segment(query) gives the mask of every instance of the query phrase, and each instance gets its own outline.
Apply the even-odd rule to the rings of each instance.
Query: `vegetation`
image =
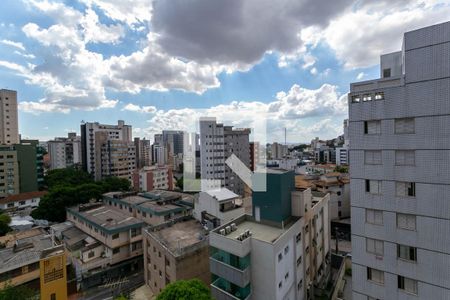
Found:
[[[10,216],[2,212],[0,214],[0,236],[3,236],[10,231],[11,231],[11,229],[8,224],[12,221],[11,220]]]
[[[336,172],[344,173],[348,173],[349,171],[348,167],[346,166],[336,166],[334,170]]]
[[[352,275],[352,269],[351,268],[347,268],[345,271],[345,273],[346,275],[351,277]]]
[[[66,218],[65,208],[68,207],[88,202],[91,200],[96,200],[101,199],[103,193],[114,191],[130,191],[130,182],[126,179],[114,177],[109,177],[100,181],[95,182],[89,174],[81,170],[73,168],[50,170],[44,180],[49,192],[42,198],[37,209],[33,210],[31,214],[34,219],[43,219],[54,222],[64,222]]]
[[[299,144],[301,145],[297,145],[291,148],[289,148],[289,150],[290,152],[295,151],[303,152],[305,148],[307,148],[311,145],[305,144]]]
[[[156,300],[212,300],[209,289],[203,282],[197,279],[190,280],[183,280],[177,281],[166,286],[157,297]]]
[[[24,286],[12,286],[11,284],[7,284],[1,289],[0,290],[0,300],[19,300],[34,299],[36,293],[35,291]]]

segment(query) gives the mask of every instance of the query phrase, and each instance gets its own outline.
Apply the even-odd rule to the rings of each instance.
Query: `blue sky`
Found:
[[[288,141],[305,142],[316,136],[331,139],[342,132],[342,122],[347,114],[346,95],[350,82],[378,78],[378,55],[400,49],[403,32],[449,20],[450,1],[356,1],[340,0],[335,2],[282,0],[276,4],[268,0],[229,1],[187,0],[159,1],[141,0],[20,0],[5,0],[0,3],[0,88],[16,89],[19,94],[19,129],[22,136],[47,140],[74,130],[78,131],[81,120],[114,123],[120,118],[133,126],[135,136],[150,137],[162,129],[186,129],[186,124],[203,115],[213,116],[237,126],[245,126],[249,115],[263,116],[268,119],[269,140],[281,140],[284,126],[288,128]]]

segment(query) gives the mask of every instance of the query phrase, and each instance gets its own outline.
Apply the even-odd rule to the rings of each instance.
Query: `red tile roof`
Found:
[[[4,198],[0,198],[0,204],[5,204],[7,203],[21,201],[39,197],[39,198],[47,194],[47,191],[32,191],[34,192],[29,192],[12,195],[9,196]]]

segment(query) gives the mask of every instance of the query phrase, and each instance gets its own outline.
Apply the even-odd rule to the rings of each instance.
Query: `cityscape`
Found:
[[[261,300],[368,300],[423,299],[450,300],[450,1],[413,1],[402,3],[382,1],[337,1],[333,3],[283,0],[276,4],[269,1],[187,1],[107,0],[8,0],[0,8],[0,70],[0,300],[170,300],[174,299]]]

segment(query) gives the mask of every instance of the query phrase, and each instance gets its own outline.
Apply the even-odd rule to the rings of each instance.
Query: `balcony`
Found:
[[[214,299],[219,300],[243,300],[250,299],[251,295],[251,288],[249,283],[245,288],[238,287],[233,284],[222,278],[217,278],[211,285],[211,294]]]
[[[249,255],[244,258],[234,257],[234,255],[223,255],[223,251],[219,250],[210,257],[210,269],[211,273],[223,278],[236,285],[240,287],[246,287],[250,282],[250,278],[251,274],[250,269],[250,259]]]

